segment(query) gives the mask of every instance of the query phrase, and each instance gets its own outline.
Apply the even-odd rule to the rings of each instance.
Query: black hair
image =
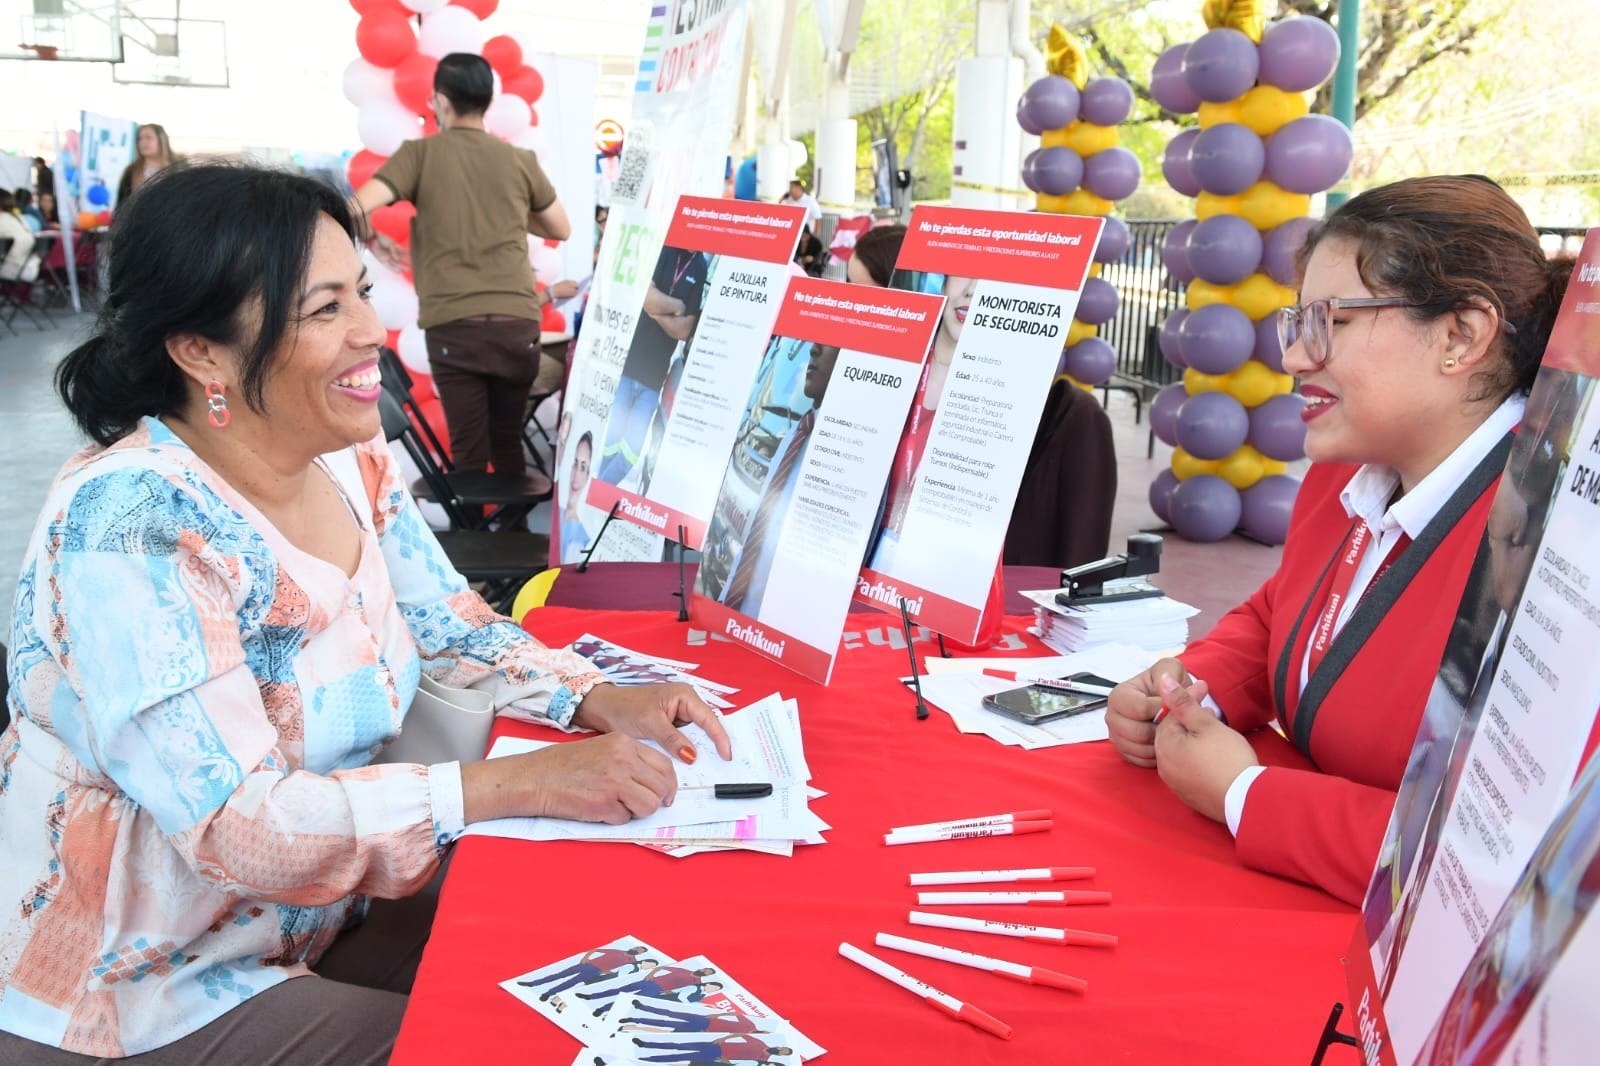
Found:
[[[15,203],[18,209],[26,208],[32,205],[33,199],[33,194],[28,188],[20,188],[15,191]]]
[[[162,170],[117,212],[110,236],[106,296],[90,338],[62,360],[55,374],[56,389],[83,433],[105,446],[127,434],[143,416],[178,413],[188,397],[187,379],[166,350],[168,339],[189,334],[238,349],[241,359],[240,397],[252,410],[263,410],[263,388],[283,339],[292,328],[318,222],[326,214],[354,239],[353,223],[342,195],[323,181],[283,171],[251,166],[209,164]]]
[[[0,189],[0,213],[9,213],[19,205],[15,196],[10,190]]]
[[[449,99],[451,106],[458,115],[469,116],[484,113],[493,101],[493,74],[490,64],[481,56],[469,53],[450,53],[439,60],[434,77],[434,90]]]
[[[574,444],[574,452],[577,447],[585,445],[589,446],[592,457],[593,449],[593,435],[591,431],[586,430]]]

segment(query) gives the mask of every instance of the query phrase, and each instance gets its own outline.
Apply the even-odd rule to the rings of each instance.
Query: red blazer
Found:
[[[1232,727],[1249,734],[1263,764],[1275,767],[1251,784],[1237,836],[1237,852],[1246,866],[1316,885],[1359,907],[1369,883],[1431,686],[1485,528],[1494,488],[1485,489],[1441,542],[1332,685],[1318,708],[1310,738],[1309,759],[1267,726],[1278,718],[1273,689],[1278,664],[1296,621],[1308,604],[1290,659],[1285,707],[1290,737],[1297,710],[1297,681],[1310,635],[1335,577],[1328,563],[1353,527],[1338,498],[1356,467],[1314,463],[1299,491],[1279,569],[1244,603],[1227,614],[1209,635],[1189,647],[1180,658],[1192,675],[1205,680]]]

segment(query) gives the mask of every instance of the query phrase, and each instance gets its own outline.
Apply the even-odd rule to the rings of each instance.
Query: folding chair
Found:
[[[53,328],[59,328],[46,309],[33,307],[34,294],[39,281],[29,281],[18,278],[0,280],[0,318],[12,333],[17,334],[12,321],[19,312],[38,329],[42,329],[45,322]],[[55,242],[54,236],[42,236],[37,239],[29,258],[38,258],[41,272],[35,278],[43,278],[43,264]],[[0,239],[0,260],[4,257],[14,242],[9,239]],[[43,314],[43,323],[38,315]]]
[[[455,528],[433,533],[451,564],[468,582],[481,585],[483,597],[502,613],[508,613],[518,591],[530,576],[545,568],[549,552],[549,536],[518,530],[489,530],[462,528],[466,521],[461,503],[449,495],[446,477],[428,458],[419,433],[393,393],[386,389],[380,397],[380,412],[386,441],[399,442],[443,499],[439,501]]]

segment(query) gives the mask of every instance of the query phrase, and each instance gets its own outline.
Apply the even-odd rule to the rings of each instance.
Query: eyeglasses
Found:
[[[1402,306],[1417,306],[1405,297],[1342,298],[1334,297],[1316,300],[1304,305],[1284,307],[1278,310],[1276,320],[1278,336],[1283,351],[1300,342],[1310,363],[1317,366],[1325,364],[1331,352],[1331,326],[1334,313],[1344,309]]]

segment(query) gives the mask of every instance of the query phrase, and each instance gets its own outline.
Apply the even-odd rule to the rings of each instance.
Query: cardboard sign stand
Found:
[[[1325,1023],[1316,1048],[1310,1062],[1310,1066],[1321,1066],[1329,1048],[1340,1044],[1360,1048],[1360,1042],[1356,1037],[1339,1031],[1338,1024],[1344,1011],[1344,1002],[1335,1002]]]

